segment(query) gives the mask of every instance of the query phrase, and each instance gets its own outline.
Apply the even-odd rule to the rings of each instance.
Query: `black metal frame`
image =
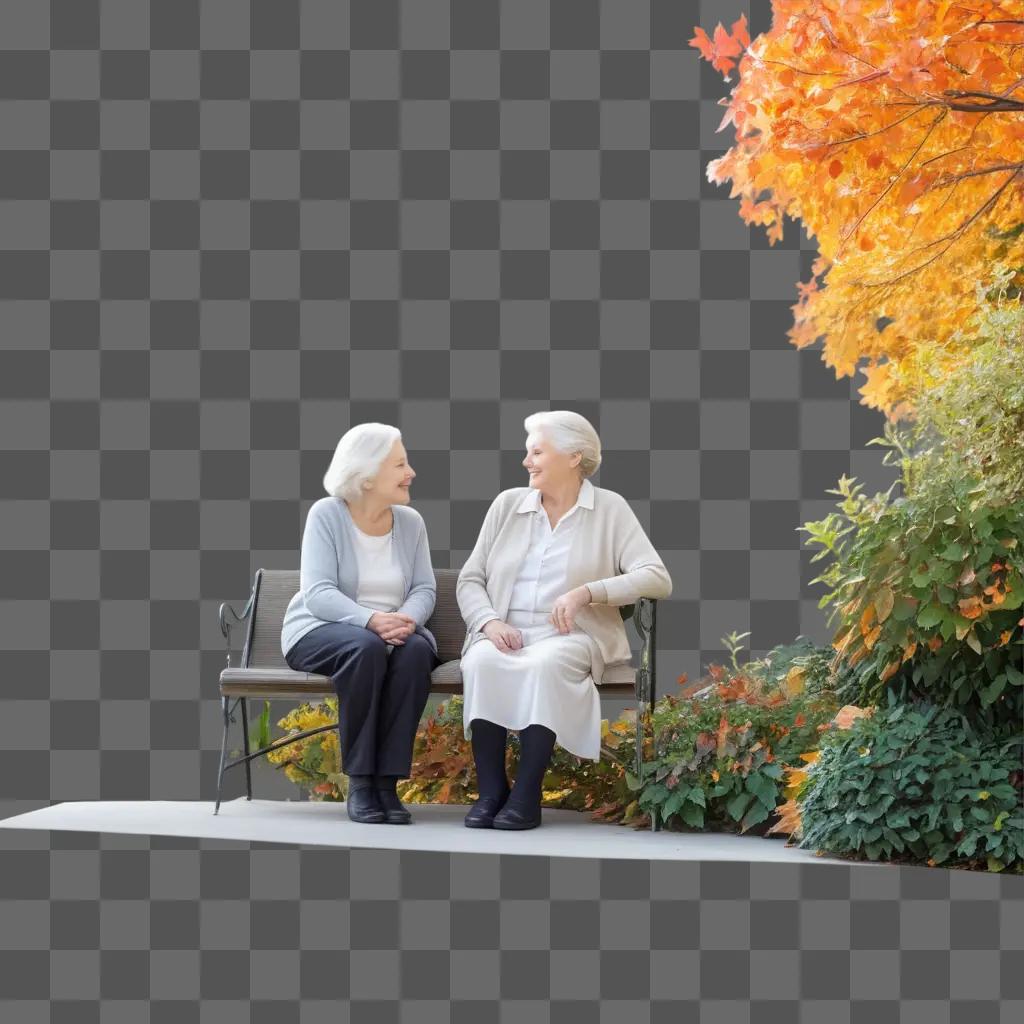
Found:
[[[236,697],[233,704],[229,696],[221,696],[223,730],[214,815],[219,813],[224,773],[231,768],[244,764],[246,779],[246,800],[252,800],[251,762],[257,758],[316,734],[337,728],[337,722],[284,737],[260,750],[251,751],[248,727],[248,710],[245,696]],[[637,704],[636,727],[636,751],[638,778],[643,782],[644,705],[653,713],[656,697],[656,666],[655,661],[657,600],[641,596],[635,605],[621,606],[619,610],[623,621],[632,618],[641,640],[639,666],[636,671],[635,696]],[[246,634],[239,666],[247,668],[255,618],[254,611],[258,601],[263,574],[263,568],[256,571],[253,588],[243,612],[239,615],[227,601],[219,606],[219,624],[227,646],[226,663],[231,668],[231,637],[232,623],[228,621],[229,614],[237,624],[247,623]],[[234,712],[240,709],[243,734],[243,756],[227,762],[227,741],[230,724],[235,722]],[[651,822],[651,831],[660,831],[661,826],[654,811]]]

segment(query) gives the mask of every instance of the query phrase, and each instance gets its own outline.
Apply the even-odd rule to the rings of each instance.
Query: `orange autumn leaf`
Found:
[[[886,665],[882,672],[880,673],[879,678],[881,682],[887,681],[898,669],[902,661],[898,658]]]
[[[875,609],[873,604],[869,603],[863,610],[860,620],[860,627],[862,635],[867,635],[871,629],[871,622],[875,615]]]
[[[798,802],[794,799],[790,799],[776,808],[777,822],[766,830],[765,835],[782,834],[794,836],[799,834],[801,825],[801,812]]]
[[[729,723],[725,714],[721,714],[720,721],[717,732],[716,746],[718,753],[721,754],[725,745],[729,729]]]
[[[870,715],[870,711],[853,705],[846,705],[840,709],[831,721],[832,726],[840,730],[845,730],[850,728],[855,720]]]
[[[733,58],[737,57],[750,42],[746,27],[746,17],[742,13],[728,33],[719,22],[715,30],[712,40],[701,27],[696,27],[694,37],[689,40],[689,44],[698,49],[703,57],[710,62],[715,69],[723,72],[727,81],[729,74],[736,62]]]
[[[733,125],[735,141],[725,154],[707,165],[708,181],[729,185],[745,223],[765,226],[770,245],[782,239],[785,217],[798,221],[820,248],[808,281],[795,282],[794,322],[787,335],[798,349],[823,341],[822,359],[840,377],[862,373],[861,401],[894,419],[910,414],[927,352],[938,352],[952,374],[974,344],[970,328],[999,266],[1024,267],[1024,232],[1014,230],[1024,221],[1024,97],[1021,87],[1024,17],[1021,0],[906,0],[826,0],[818,5],[799,0],[773,0],[771,28],[747,43],[735,24],[730,34],[719,25],[712,39],[699,27],[690,43],[718,70],[739,72],[718,130]]]

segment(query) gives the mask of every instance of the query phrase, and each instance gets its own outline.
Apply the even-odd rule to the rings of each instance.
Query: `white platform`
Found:
[[[541,827],[522,831],[465,828],[463,820],[469,805],[409,804],[414,820],[409,825],[362,824],[349,821],[343,803],[253,800],[241,798],[223,802],[218,815],[213,814],[213,802],[151,801],[66,802],[0,820],[0,829],[61,830],[152,835],[361,848],[623,859],[850,864],[847,860],[815,856],[812,850],[785,846],[785,840],[716,833],[654,832],[592,821],[587,813],[544,808]]]

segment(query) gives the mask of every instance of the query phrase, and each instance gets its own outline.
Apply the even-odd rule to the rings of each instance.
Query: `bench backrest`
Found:
[[[281,570],[259,569],[256,575],[255,586],[256,593],[241,663],[243,668],[288,668],[280,649],[282,623],[287,605],[299,589],[299,570]],[[434,611],[426,626],[433,633],[438,644],[438,652],[441,662],[459,659],[466,632],[466,628],[458,607],[455,594],[458,570],[450,569],[434,569],[438,595]]]

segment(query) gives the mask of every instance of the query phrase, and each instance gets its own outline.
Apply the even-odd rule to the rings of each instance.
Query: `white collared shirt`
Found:
[[[532,488],[517,508],[517,514],[532,514],[531,534],[529,546],[512,589],[509,606],[510,616],[527,625],[542,625],[547,621],[555,600],[566,591],[568,559],[573,536],[579,521],[578,508],[592,509],[594,504],[594,489],[589,479],[583,479],[576,503],[566,512],[552,529],[549,518],[542,505],[540,491]]]

